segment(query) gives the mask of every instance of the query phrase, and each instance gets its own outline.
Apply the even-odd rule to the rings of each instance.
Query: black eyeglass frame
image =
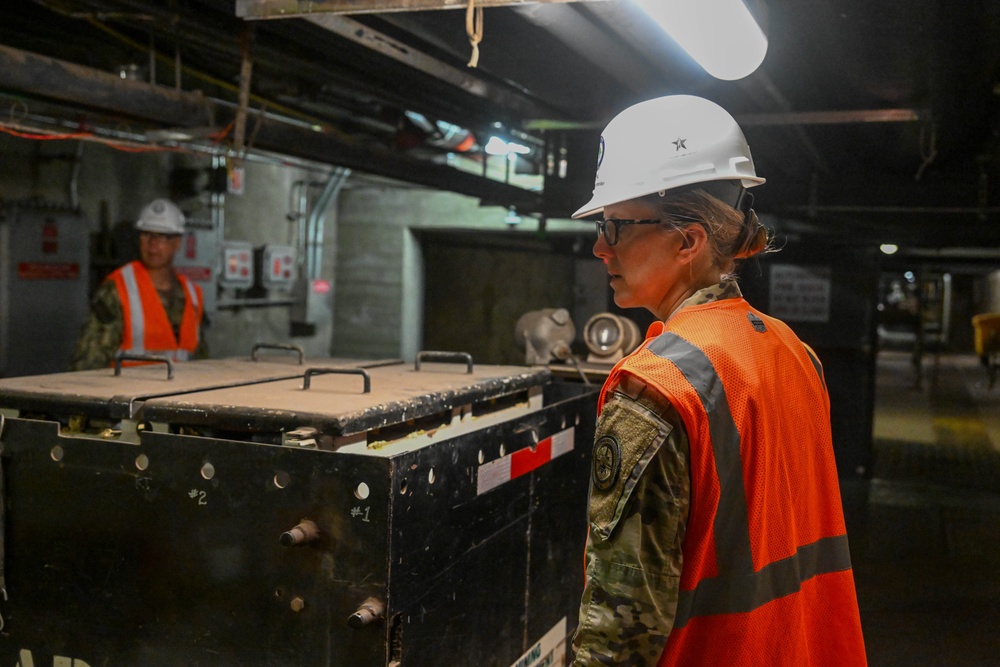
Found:
[[[633,224],[643,225],[654,224],[659,224],[668,221],[663,219],[619,219],[612,218],[596,221],[598,234],[603,236],[606,242],[609,247],[617,245],[620,237],[620,227],[624,225]]]

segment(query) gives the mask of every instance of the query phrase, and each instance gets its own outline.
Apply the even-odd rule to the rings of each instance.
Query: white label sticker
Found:
[[[478,471],[477,486],[477,495],[481,494],[499,486],[505,482],[510,480],[511,458],[507,456],[485,464],[481,465]]]
[[[554,459],[561,455],[573,450],[574,446],[574,440],[575,428],[571,427],[563,431],[552,436],[552,458]]]

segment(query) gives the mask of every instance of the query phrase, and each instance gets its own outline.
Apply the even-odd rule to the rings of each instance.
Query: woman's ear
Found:
[[[706,250],[708,246],[708,239],[706,230],[701,224],[690,224],[678,230],[680,235],[680,244],[678,250],[678,259],[683,262],[692,262]]]

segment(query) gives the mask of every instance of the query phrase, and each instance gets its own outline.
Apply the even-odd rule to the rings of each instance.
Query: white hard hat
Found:
[[[166,199],[156,199],[149,203],[142,211],[135,225],[138,230],[166,234],[179,235],[184,233],[185,217],[182,211],[172,202]]]
[[[575,219],[601,212],[604,207],[661,191],[709,181],[739,180],[745,189],[766,181],[756,175],[748,145],[742,132],[732,116],[720,106],[703,98],[686,95],[672,95],[649,100],[627,108],[610,121],[601,136],[595,185],[592,199],[572,215]]]

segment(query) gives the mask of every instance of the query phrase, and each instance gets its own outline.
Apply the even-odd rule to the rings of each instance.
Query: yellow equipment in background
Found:
[[[973,316],[972,321],[974,329],[974,341],[976,353],[980,358],[987,369],[989,380],[989,388],[992,389],[996,381],[1000,364],[1000,313],[987,313]]]

